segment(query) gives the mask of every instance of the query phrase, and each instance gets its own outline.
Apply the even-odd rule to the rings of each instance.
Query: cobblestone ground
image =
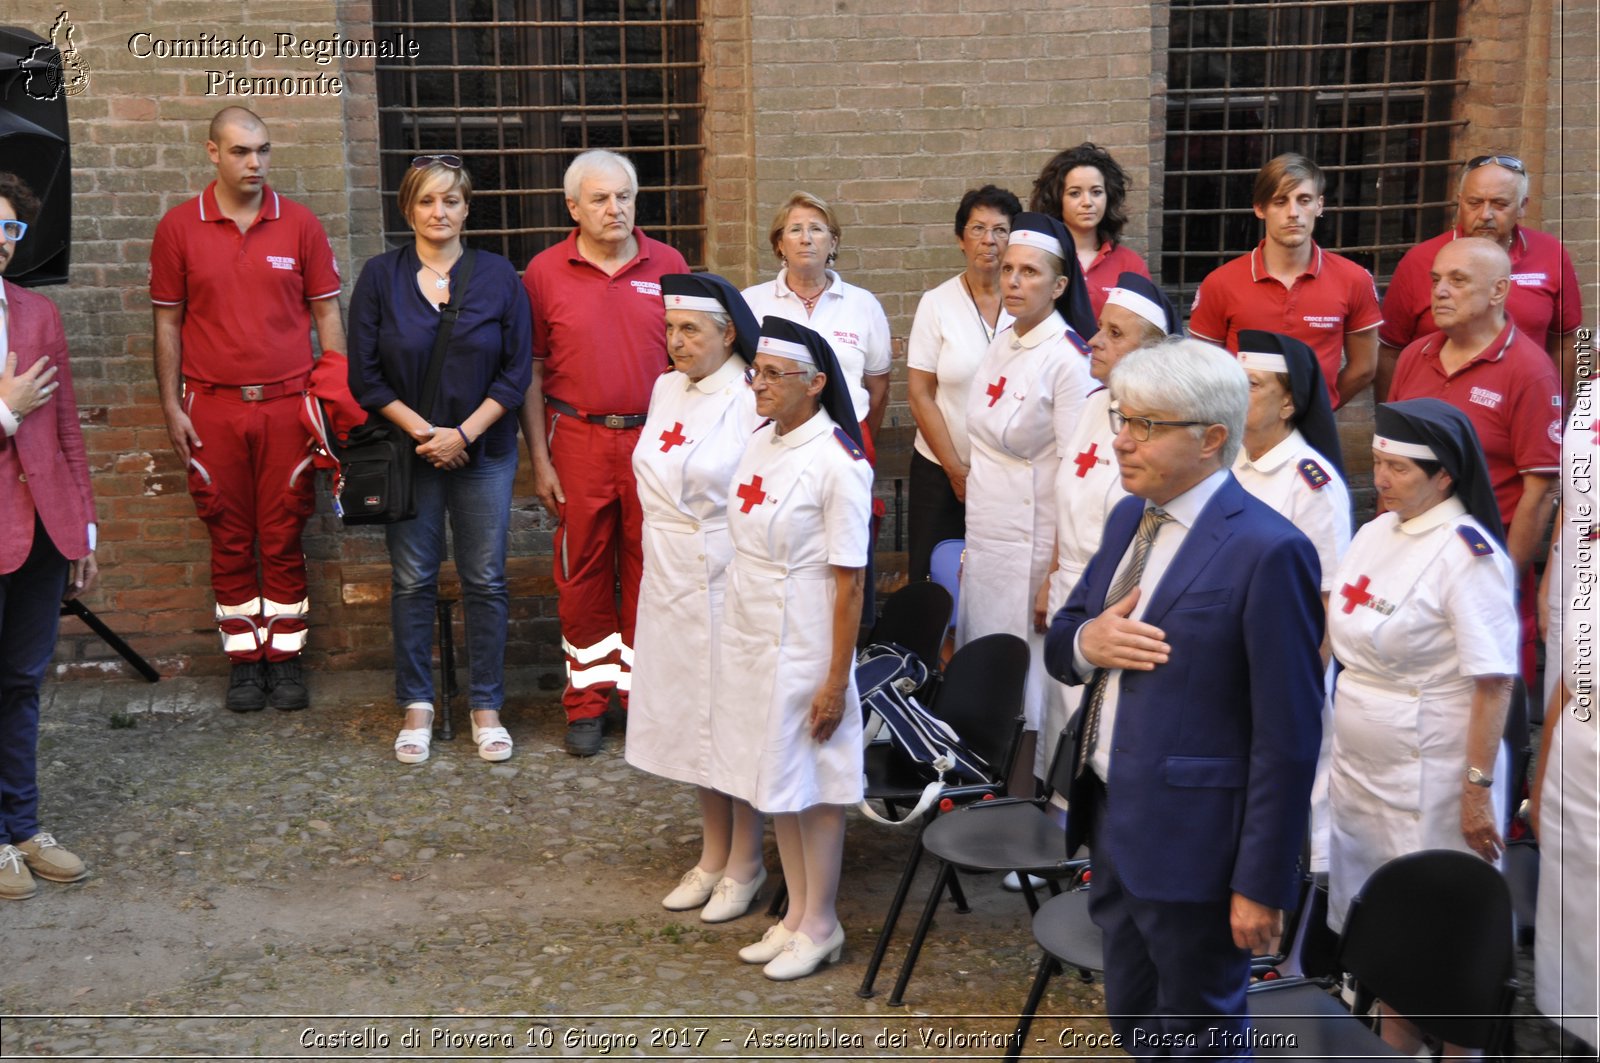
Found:
[[[398,719],[382,674],[321,677],[309,712],[236,715],[221,710],[221,679],[113,680],[48,685],[40,747],[44,824],[94,870],[80,885],[43,884],[32,900],[0,903],[0,1057],[173,1058],[994,1058],[1025,997],[1037,958],[1020,898],[1000,892],[994,878],[970,881],[971,915],[941,912],[901,1009],[885,1003],[902,950],[893,947],[876,998],[855,995],[909,839],[861,819],[849,829],[841,912],[849,937],[843,963],[798,983],[772,984],[733,955],[766,927],[762,914],[713,927],[657,903],[699,852],[693,794],[627,767],[614,737],[598,757],[581,762],[562,753],[559,703],[547,694],[513,699],[504,716],[518,746],[510,762],[492,766],[477,759],[461,712],[460,733],[421,767],[400,766],[389,753]],[[1091,1055],[1084,1035],[1106,1032],[1099,989],[1069,977],[1054,980],[1027,1056]],[[1522,1052],[1555,1052],[1547,1023],[1529,1018],[1517,1027]],[[779,866],[769,837],[768,867]]]

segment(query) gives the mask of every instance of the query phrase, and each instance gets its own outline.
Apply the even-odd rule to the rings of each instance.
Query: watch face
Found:
[[[1484,774],[1481,770],[1475,767],[1469,767],[1466,772],[1466,778],[1469,783],[1480,786],[1487,787],[1492,785],[1492,779]]]

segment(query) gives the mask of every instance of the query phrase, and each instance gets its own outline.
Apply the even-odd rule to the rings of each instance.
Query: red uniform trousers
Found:
[[[202,445],[192,452],[187,482],[199,516],[210,532],[212,584],[224,652],[235,662],[290,659],[299,655],[306,641],[307,585],[301,533],[315,506],[315,472],[309,451],[310,437],[300,417],[302,387],[290,387],[281,396],[245,402],[239,388],[189,383],[185,406]]]
[[[562,700],[569,721],[602,716],[613,687],[625,708],[630,687],[634,635],[642,568],[642,515],[631,459],[641,428],[612,429],[546,408],[546,425],[551,457],[566,499],[553,540],[554,571],[568,680]]]

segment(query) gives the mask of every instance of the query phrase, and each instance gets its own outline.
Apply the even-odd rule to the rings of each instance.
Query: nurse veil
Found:
[[[1465,414],[1444,400],[1429,397],[1382,404],[1376,408],[1374,450],[1439,462],[1454,482],[1454,495],[1503,549],[1505,536],[1484,455],[1472,424]]]

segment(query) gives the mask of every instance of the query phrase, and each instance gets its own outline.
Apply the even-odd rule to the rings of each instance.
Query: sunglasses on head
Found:
[[[417,156],[412,159],[410,164],[412,168],[425,169],[436,163],[452,169],[460,169],[463,165],[463,160],[461,156],[454,154],[431,154]]]
[[[1475,157],[1468,161],[1466,168],[1469,172],[1487,165],[1498,165],[1520,175],[1526,174],[1525,164],[1518,157],[1507,155],[1483,155]]]

